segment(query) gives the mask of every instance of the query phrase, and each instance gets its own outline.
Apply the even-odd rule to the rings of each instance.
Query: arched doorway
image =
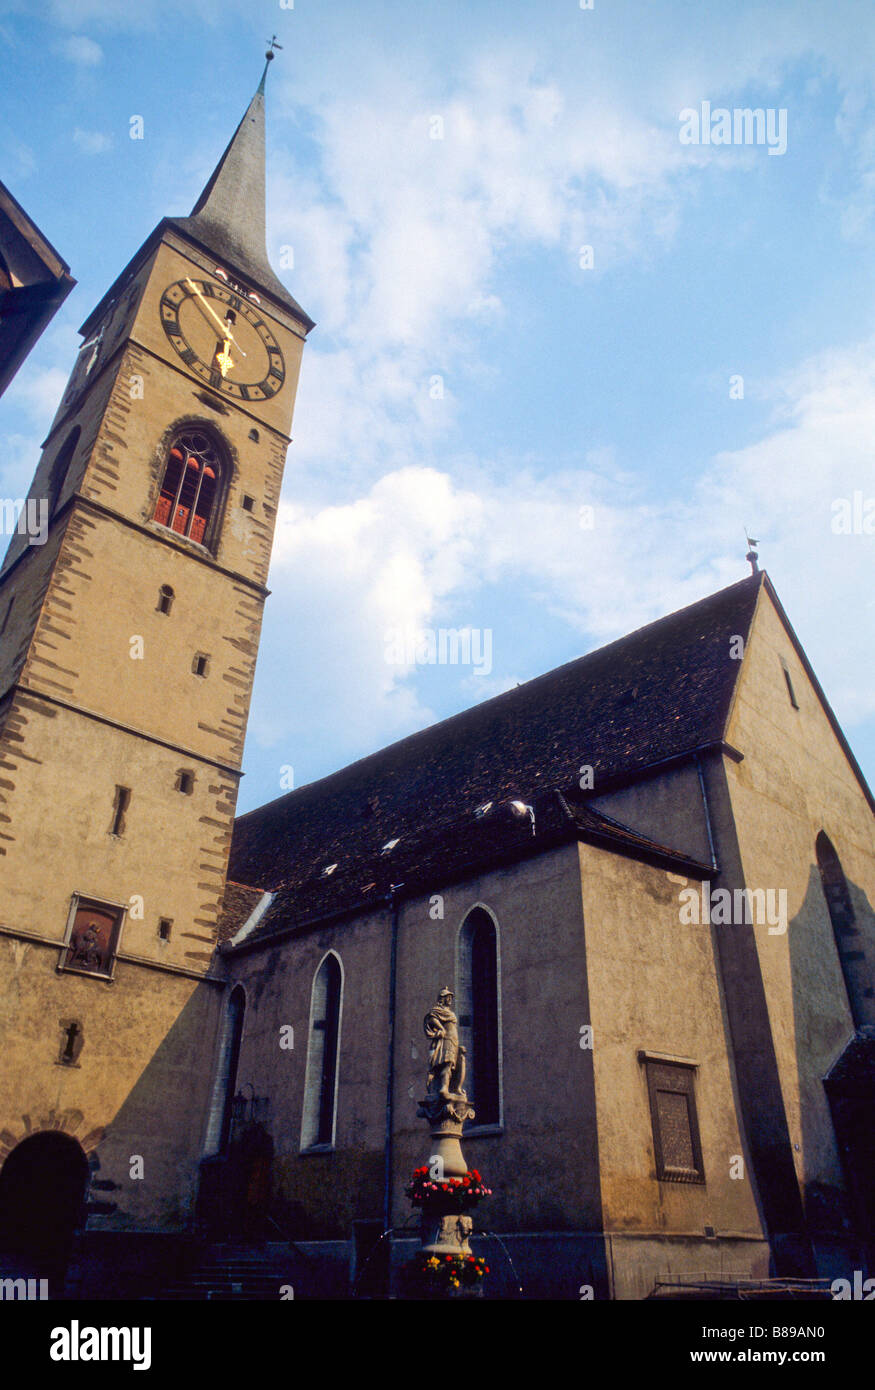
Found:
[[[68,1135],[55,1131],[39,1131],[20,1142],[7,1158],[0,1172],[0,1263],[4,1268],[14,1266],[17,1272],[61,1281],[69,1261],[74,1231],[82,1224],[84,1203],[89,1174],[88,1161],[79,1144]]]

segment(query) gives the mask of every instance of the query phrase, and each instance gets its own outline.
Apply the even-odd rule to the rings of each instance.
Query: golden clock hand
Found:
[[[233,367],[234,363],[230,353],[231,338],[225,338],[222,353],[216,353],[215,360],[221,372],[223,378],[226,376],[228,371]]]
[[[202,307],[211,317],[222,333],[223,340],[227,340],[234,344],[241,356],[246,357],[246,353],[239,345],[230,330],[228,323],[220,319],[207,302],[205,298],[190,278],[186,277],[185,282],[200,303],[197,307]]]

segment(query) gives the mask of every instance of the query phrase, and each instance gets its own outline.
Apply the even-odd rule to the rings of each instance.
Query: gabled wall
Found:
[[[753,928],[791,1155],[822,1269],[830,1269],[830,1248],[851,1244],[843,1177],[822,1079],[854,1032],[835,942],[815,858],[815,839],[822,829],[830,838],[842,863],[857,918],[858,944],[875,974],[875,822],[868,802],[766,587],[762,588],[726,738],[745,755],[740,763],[725,762],[725,777],[744,881],[748,887],[782,890],[787,894],[788,929],[783,935],[763,925]],[[792,707],[781,659],[789,672],[799,709]],[[840,1248],[836,1273],[844,1273]]]
[[[588,978],[590,989],[602,1200],[606,1233],[611,1232],[615,1291],[617,1297],[647,1297],[656,1279],[691,1273],[748,1277],[766,1272],[768,1260],[746,1145],[739,1121],[725,1016],[710,926],[680,924],[681,890],[698,882],[582,844],[580,851]],[[639,1059],[640,1050],[696,1063],[694,1085],[705,1177],[704,1184],[658,1181],[645,1065]],[[705,1226],[715,1233],[706,1239]]]

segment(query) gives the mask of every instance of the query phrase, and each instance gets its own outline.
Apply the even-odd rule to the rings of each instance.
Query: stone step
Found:
[[[280,1244],[266,1247],[215,1245],[207,1249],[198,1263],[184,1276],[177,1278],[163,1289],[158,1298],[169,1300],[243,1300],[258,1301],[279,1300],[281,1286],[294,1283],[295,1268],[300,1268],[301,1256]]]

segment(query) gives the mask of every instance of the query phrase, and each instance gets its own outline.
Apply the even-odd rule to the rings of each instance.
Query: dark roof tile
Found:
[[[611,779],[722,740],[740,663],[730,656],[730,638],[748,633],[763,575],[758,574],[499,696],[408,737],[325,778],[302,787],[238,819],[232,843],[231,870],[235,878],[258,882],[278,894],[257,930],[260,934],[378,899],[392,883],[432,880],[436,888],[466,868],[509,853],[517,857],[567,835],[569,815],[578,830],[638,854],[674,854],[621,825],[567,799],[563,813],[551,793],[556,787],[574,794],[581,764],[592,765],[596,794]],[[513,798],[536,803],[537,838],[534,846],[528,817],[511,823],[504,813],[476,819],[474,809],[490,799],[499,808]],[[399,845],[386,854],[382,846],[396,837]],[[321,871],[332,862],[339,867],[327,878]]]

